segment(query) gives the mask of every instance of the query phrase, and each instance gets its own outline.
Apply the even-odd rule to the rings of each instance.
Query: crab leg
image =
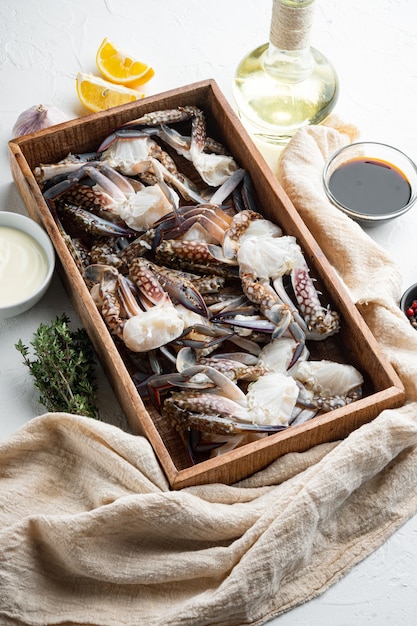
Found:
[[[229,227],[232,219],[226,212],[216,205],[208,204],[196,204],[198,205],[184,206],[175,208],[174,211],[164,216],[153,225],[156,229],[155,245],[158,245],[169,233],[169,238],[174,239],[180,237],[189,240],[194,235],[194,231],[191,231],[192,226],[199,225],[215,240],[221,243],[223,239],[224,234]],[[200,232],[194,238],[200,238]]]
[[[164,412],[167,417],[171,417],[176,422],[183,428],[191,428],[200,429],[207,433],[213,433],[223,435],[234,435],[244,433],[266,433],[271,434],[279,432],[288,428],[285,425],[255,424],[241,422],[231,417],[225,417],[215,414],[208,414],[193,412],[188,412],[184,415],[184,419],[181,421],[181,412],[177,412],[177,408],[173,412],[169,409],[171,402],[175,402],[178,396],[174,392],[171,397],[173,396],[173,401],[169,397],[164,406]]]
[[[57,212],[70,219],[71,221],[85,232],[92,234],[103,236],[118,236],[131,237],[136,235],[136,233],[128,228],[119,225],[103,218],[97,216],[86,209],[64,202],[60,202],[56,207]]]
[[[84,163],[88,162],[93,163],[91,162],[97,163],[98,153],[86,153],[76,155],[70,154],[56,164],[41,164],[34,169],[34,174],[38,183],[43,183],[58,176],[66,176],[70,173],[76,171]]]
[[[186,121],[195,117],[202,117],[202,112],[197,108],[193,106],[186,106],[184,107],[179,107],[175,109],[161,110],[148,113],[141,117],[126,123],[120,128],[122,130],[140,127],[143,133],[152,133],[153,127],[157,127],[156,133],[163,137],[165,133],[172,134],[172,142],[176,136],[176,142],[182,142],[185,149],[189,150],[191,141],[191,137],[187,137],[179,134],[173,129],[166,125]],[[224,146],[215,140],[206,136],[205,139],[205,148],[217,154],[227,154]]]
[[[210,202],[214,204],[221,204],[233,193],[244,177],[245,173],[244,169],[239,168],[235,172],[231,174],[228,178],[215,192],[210,198]]]
[[[164,240],[156,247],[155,252],[157,260],[166,264],[194,271],[194,269],[201,267],[205,274],[230,275],[236,278],[235,264],[222,257],[221,252],[216,246],[197,241],[183,241],[172,239],[174,240]]]
[[[301,267],[294,270],[292,279],[295,293],[301,312],[309,330],[308,335],[308,339],[323,339],[336,333],[340,327],[340,318],[337,312],[334,312],[322,306],[307,267]]]
[[[266,280],[257,280],[256,277],[248,272],[240,272],[243,291],[249,300],[254,303],[259,305],[262,314],[275,325],[275,329],[273,333],[273,338],[277,338],[283,335],[292,321],[292,314],[289,306],[281,301],[276,293],[270,286]]]
[[[88,177],[100,187],[102,191],[112,197],[115,202],[122,202],[126,201],[127,195],[134,193],[134,189],[127,179],[113,169],[107,166],[103,168],[101,165],[99,166],[105,173],[100,172],[99,169],[91,164],[87,164],[80,167],[74,171],[64,180],[44,191],[44,197],[47,199],[55,199],[80,182],[83,178]]]
[[[177,338],[174,343],[179,345],[197,349],[204,349],[211,348],[228,340],[233,338],[233,333],[225,329],[219,327],[200,324],[194,324],[193,326],[189,326],[183,331],[182,335]]]
[[[258,280],[250,273],[241,271],[242,288],[249,300],[259,305],[261,313],[276,326],[272,333],[272,339],[282,337],[287,330],[298,343],[288,368],[289,369],[295,364],[302,354],[305,347],[305,333],[299,324],[294,320],[292,311],[293,307],[282,301],[275,290],[270,286],[269,281],[263,280]]]
[[[119,139],[136,139],[142,137],[145,139],[153,135],[157,135],[159,131],[156,129],[148,128],[150,129],[142,129],[141,131],[131,128],[130,129],[127,125],[118,129],[104,139],[101,143],[97,151],[98,154],[102,154],[106,150],[115,142]]]
[[[261,406],[256,404],[256,399],[253,395],[251,400],[243,392],[235,383],[219,371],[209,366],[196,365],[185,370],[181,373],[190,377],[190,382],[195,377],[202,378],[203,383],[205,377],[211,382],[215,384],[215,389],[200,392],[191,390],[174,392],[164,403],[163,414],[170,418],[182,431],[194,428],[210,433],[229,435],[247,432],[266,433],[278,432],[286,427],[286,423],[273,423],[269,420],[263,419],[268,411],[267,405]],[[279,399],[275,392],[276,374],[267,374],[258,379],[253,385],[258,385],[260,380],[263,386],[267,376],[272,376],[273,380],[266,385],[272,385],[273,399]],[[294,396],[297,388],[293,382],[290,395]],[[288,377],[281,376],[287,386]],[[288,401],[293,405],[294,397]],[[258,393],[265,395],[265,389]]]
[[[97,264],[88,266],[84,272],[84,278],[93,283],[98,283],[99,289],[100,306],[102,315],[111,331],[115,333],[122,340],[125,320],[121,319],[121,310],[120,301],[117,295],[117,291],[120,273],[114,268]]]

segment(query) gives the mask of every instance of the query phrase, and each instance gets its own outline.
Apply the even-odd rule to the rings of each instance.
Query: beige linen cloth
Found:
[[[78,624],[99,626],[236,625],[259,624],[321,593],[378,546],[417,510],[417,334],[397,308],[401,285],[399,271],[387,255],[355,224],[328,203],[322,190],[321,171],[326,157],[351,138],[344,132],[322,126],[300,131],[289,144],[281,159],[279,175],[283,185],[318,242],[350,290],[355,302],[406,386],[408,401],[402,409],[388,410],[341,442],[321,445],[305,453],[286,455],[258,474],[235,485],[208,485],[171,492],[148,442],[106,424],[64,414],[47,414],[33,419],[0,447],[1,484],[0,497],[0,624],[8,625]]]

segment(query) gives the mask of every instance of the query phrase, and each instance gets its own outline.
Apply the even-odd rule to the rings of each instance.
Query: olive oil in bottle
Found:
[[[309,45],[315,0],[273,0],[270,39],[269,43],[262,45],[245,56],[238,66],[234,79],[233,92],[239,115],[248,132],[268,142],[276,144],[285,144],[298,129],[309,124],[317,124],[323,121],[334,108],[338,95],[338,79],[334,68],[323,54]]]

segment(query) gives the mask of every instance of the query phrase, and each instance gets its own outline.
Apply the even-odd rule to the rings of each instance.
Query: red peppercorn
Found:
[[[411,305],[411,306],[413,310],[417,310],[417,300],[414,300]]]
[[[406,311],[406,316],[410,318],[414,316],[414,312],[413,308],[409,307]]]

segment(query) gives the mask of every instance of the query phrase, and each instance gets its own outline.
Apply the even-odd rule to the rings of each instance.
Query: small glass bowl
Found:
[[[417,199],[417,165],[405,153],[389,145],[376,142],[356,142],[343,147],[334,153],[327,162],[323,171],[323,182],[326,193],[330,201],[342,211],[363,226],[369,227],[378,225],[400,216],[407,212],[415,203]],[[369,161],[377,161],[384,162],[403,175],[410,187],[410,197],[404,205],[392,211],[375,211],[369,212],[360,210],[344,204],[332,191],[329,184],[333,173],[344,165],[358,159],[369,159]]]
[[[8,318],[16,316],[27,311],[31,308],[40,300],[47,290],[51,282],[55,265],[55,254],[53,245],[48,235],[44,229],[31,218],[17,213],[5,211],[0,211],[0,226],[5,227],[9,227],[27,234],[35,240],[42,249],[46,258],[47,268],[45,277],[41,283],[35,289],[20,300],[14,303],[6,304],[0,307],[0,318]]]

